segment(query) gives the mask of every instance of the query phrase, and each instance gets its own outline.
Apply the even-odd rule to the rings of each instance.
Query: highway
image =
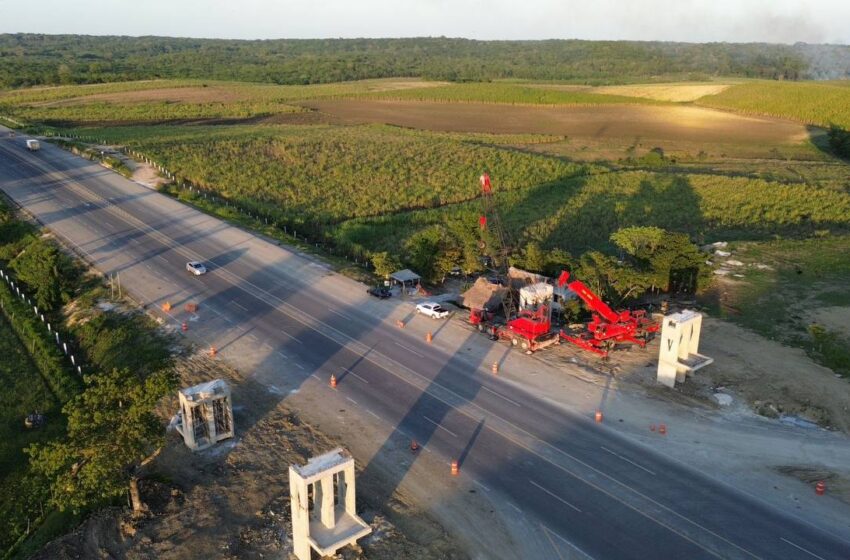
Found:
[[[166,300],[176,305],[197,301],[206,319],[192,324],[190,334],[197,341],[216,345],[225,353],[236,338],[255,345],[264,365],[274,365],[280,379],[263,377],[261,381],[314,394],[327,390],[327,375],[334,373],[340,382],[335,397],[349,400],[360,414],[373,416],[394,427],[364,468],[366,476],[405,439],[414,438],[444,462],[459,458],[462,473],[495,499],[510,503],[524,519],[539,520],[562,546],[555,546],[551,558],[642,559],[761,558],[843,560],[850,558],[850,542],[718,482],[713,478],[627,440],[615,431],[513,387],[487,372],[489,365],[467,354],[428,344],[408,330],[393,327],[399,310],[393,303],[371,300],[358,285],[291,251],[262,240],[48,144],[39,152],[27,153],[22,137],[10,138],[0,126],[0,189],[106,274],[120,274],[122,286],[138,300],[157,307]],[[210,272],[199,279],[186,274],[184,264],[194,258],[209,264]],[[387,497],[409,472],[401,469],[388,479],[383,468]],[[443,336],[477,336],[449,326]],[[482,342],[480,338],[457,341],[456,347]]]

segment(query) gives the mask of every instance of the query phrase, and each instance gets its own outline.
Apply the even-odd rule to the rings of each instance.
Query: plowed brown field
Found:
[[[784,120],[740,116],[724,112],[694,107],[623,105],[552,107],[537,107],[496,104],[345,100],[317,100],[300,103],[305,107],[316,110],[349,123],[382,123],[425,130],[514,134],[519,133],[532,133],[603,139],[631,138],[733,143],[796,143],[805,140],[810,135],[804,126]]]

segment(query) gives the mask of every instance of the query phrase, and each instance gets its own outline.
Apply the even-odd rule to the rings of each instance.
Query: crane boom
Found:
[[[568,271],[563,271],[559,277],[558,282],[559,287],[567,286],[571,290],[580,298],[582,299],[591,311],[596,313],[609,322],[614,323],[620,319],[620,315],[613,310],[600,298],[583,283],[579,280],[568,282],[570,275]]]

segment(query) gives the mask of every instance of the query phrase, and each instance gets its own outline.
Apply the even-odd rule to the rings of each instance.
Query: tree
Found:
[[[391,255],[385,251],[372,254],[371,259],[376,274],[386,279],[394,272],[399,270],[401,267],[401,263],[395,255]]]
[[[434,262],[434,272],[435,278],[439,277],[441,283],[445,281],[446,276],[453,270],[461,264],[463,257],[463,251],[454,243],[443,242],[440,247]]]
[[[176,378],[171,370],[160,370],[143,379],[125,370],[115,369],[108,373],[87,376],[85,380],[87,388],[64,407],[68,423],[68,435],[66,440],[44,444],[34,444],[27,448],[33,470],[52,482],[52,503],[61,510],[70,509],[76,511],[99,504],[124,494],[129,487],[136,487],[137,468],[164,442],[164,427],[155,412],[155,407],[162,397],[172,392],[176,386]],[[134,511],[139,511],[138,492],[131,492],[134,502]]]
[[[42,239],[37,239],[30,244],[10,262],[10,266],[17,273],[17,277],[33,291],[37,306],[45,310],[50,310],[60,302],[61,294],[60,260],[58,251],[54,245]]]
[[[691,292],[699,288],[705,267],[703,256],[685,233],[669,232],[657,227],[628,227],[619,230],[610,235],[611,241],[631,257],[631,266],[645,274],[650,283],[651,288],[659,288],[665,292],[674,289]]]
[[[540,248],[539,244],[535,242],[529,242],[525,247],[522,253],[522,264],[525,269],[532,272],[542,273],[546,267],[547,261],[547,256],[544,251]]]

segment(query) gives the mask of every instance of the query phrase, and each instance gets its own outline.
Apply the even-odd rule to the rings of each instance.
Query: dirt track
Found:
[[[599,106],[540,107],[496,104],[460,103],[440,103],[408,101],[319,100],[303,102],[299,104],[353,124],[368,123],[382,123],[427,130],[505,134],[528,133],[597,138],[652,138],[707,142],[768,143],[798,143],[810,136],[803,125],[775,119],[745,117],[708,109],[680,106],[607,105]]]

